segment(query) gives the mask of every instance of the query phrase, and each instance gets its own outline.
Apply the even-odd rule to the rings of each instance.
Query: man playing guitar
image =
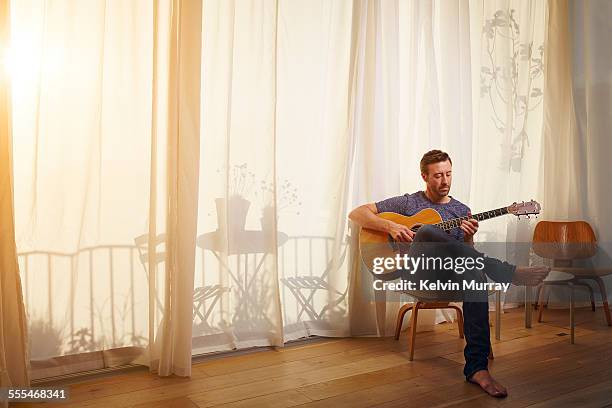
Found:
[[[421,175],[426,185],[426,190],[359,206],[349,214],[349,218],[365,229],[386,233],[397,242],[411,243],[410,247],[420,245],[419,249],[421,253],[428,243],[440,245],[430,252],[439,256],[441,246],[447,245],[446,256],[456,257],[460,256],[469,257],[482,256],[485,260],[483,270],[467,273],[462,276],[455,274],[455,278],[466,279],[486,280],[485,275],[497,282],[511,282],[518,285],[536,285],[544,279],[551,269],[547,267],[525,267],[515,266],[490,257],[486,257],[473,248],[473,238],[479,227],[478,221],[472,218],[468,207],[449,195],[452,178],[452,162],[448,154],[439,150],[433,150],[425,153],[420,162]],[[485,291],[463,296],[464,329],[466,344],[464,352],[465,360],[464,374],[467,381],[477,384],[490,395],[496,397],[507,397],[507,389],[493,379],[488,370],[488,358],[490,351],[490,336],[488,306],[488,295]],[[411,216],[426,208],[436,209],[444,221],[464,217],[458,228],[446,232],[432,225],[424,225],[416,230],[388,219],[381,218],[377,214],[387,212]]]

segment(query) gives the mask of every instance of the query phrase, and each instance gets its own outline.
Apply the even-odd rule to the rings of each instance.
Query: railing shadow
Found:
[[[146,236],[136,237],[134,245],[108,245],[83,248],[75,252],[35,251],[19,253],[18,257],[29,324],[31,343],[30,355],[32,360],[44,360],[59,357],[128,347],[145,348],[148,342],[149,290],[148,245]],[[335,267],[345,262],[347,244],[341,244],[341,258],[333,260],[334,238],[322,236],[297,236],[288,238],[278,250],[278,273],[284,312],[292,310],[289,324],[304,320],[324,320],[329,312],[345,314],[344,300],[346,295],[346,287],[339,287],[337,280],[329,279]],[[236,282],[202,284],[196,279],[193,295],[193,317],[194,338],[219,335],[240,328],[244,331],[263,323],[272,298],[266,282],[255,279],[248,281],[242,292],[238,291]],[[156,241],[155,259],[160,273],[153,277],[159,290],[155,292],[154,304],[160,319],[163,311],[163,276],[165,253],[163,246],[165,237],[161,236]],[[239,265],[242,274],[250,275],[263,261],[261,255],[245,255],[243,264]],[[223,298],[234,295],[235,309],[224,312]],[[206,273],[220,275],[228,272],[221,264]],[[237,297],[249,297],[248,303],[241,304]],[[200,265],[204,262],[204,251],[198,253]],[[218,318],[224,313],[232,315],[227,319]]]
[[[116,348],[128,345],[142,346],[146,344],[143,330],[138,328],[137,305],[139,301],[137,287],[147,283],[137,269],[137,247],[129,245],[109,245],[83,248],[74,253],[35,251],[19,253],[18,258],[23,286],[26,309],[30,317],[30,333],[40,333],[47,341],[37,337],[36,341],[42,343],[58,344],[62,354],[70,354],[98,350],[102,347]],[[49,353],[40,351],[34,346],[31,351],[31,358],[49,357]],[[108,316],[103,315],[104,310],[108,311]],[[42,292],[41,287],[46,288],[46,293]]]

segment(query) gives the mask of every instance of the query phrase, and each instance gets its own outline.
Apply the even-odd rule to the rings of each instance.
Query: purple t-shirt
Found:
[[[411,194],[407,194],[386,199],[375,203],[378,212],[393,212],[408,216],[411,216],[424,209],[431,208],[437,211],[441,216],[444,221],[455,218],[467,216],[470,212],[469,207],[455,199],[451,197],[449,202],[444,204],[434,203],[429,200],[422,190]],[[458,240],[463,241],[464,237],[464,233],[459,227],[450,231],[450,234]]]

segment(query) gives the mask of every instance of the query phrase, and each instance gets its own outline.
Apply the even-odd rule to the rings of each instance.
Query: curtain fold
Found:
[[[10,22],[9,0],[0,0],[0,7],[0,387],[22,387],[29,386],[29,361],[26,318],[16,249],[15,238],[13,192],[11,98],[9,70]],[[2,401],[3,406],[8,406],[7,401]]]
[[[543,200],[546,204],[543,209],[543,216],[552,219],[581,219],[585,214],[584,202],[586,190],[581,171],[581,142],[577,127],[572,82],[572,37],[569,30],[570,22],[569,4],[567,0],[548,1],[547,45],[545,55],[545,78],[544,91],[546,95],[544,103],[543,143],[542,156],[543,167],[541,175],[541,184]],[[556,182],[564,179],[563,183]]]
[[[191,349],[193,301],[192,297],[194,278],[198,197],[199,156],[200,146],[200,101],[202,6],[200,2],[173,0],[170,5],[169,42],[167,65],[168,78],[167,91],[167,112],[153,112],[167,115],[167,201],[165,261],[164,306],[162,322],[157,336],[150,332],[150,337],[157,340],[149,346],[153,348],[151,368],[163,376],[174,374],[182,376],[191,376]],[[149,265],[153,264],[155,251],[149,250]],[[155,231],[149,231],[149,242],[155,242]],[[149,315],[151,323],[156,319],[153,313]],[[154,70],[158,73],[163,70]]]

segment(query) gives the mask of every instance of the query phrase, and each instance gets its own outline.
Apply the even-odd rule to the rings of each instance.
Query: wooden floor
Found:
[[[534,323],[531,329],[524,329],[524,309],[515,309],[502,316],[502,341],[494,341],[495,358],[489,369],[509,390],[509,398],[497,400],[483,394],[477,386],[465,382],[462,375],[464,342],[458,337],[455,323],[436,325],[434,332],[418,333],[414,362],[407,361],[407,339],[371,338],[333,339],[279,349],[206,361],[194,365],[192,379],[172,377],[163,379],[142,371],[127,373],[70,385],[71,401],[60,406],[79,407],[136,407],[140,408],[243,407],[425,407],[439,406],[466,407],[504,406],[521,407],[606,406],[612,404],[612,328],[606,327],[602,311],[598,308],[596,313],[584,308],[577,311],[576,345],[569,344],[568,310],[550,310],[545,313],[545,323]],[[50,406],[59,404],[17,404],[21,407]]]

